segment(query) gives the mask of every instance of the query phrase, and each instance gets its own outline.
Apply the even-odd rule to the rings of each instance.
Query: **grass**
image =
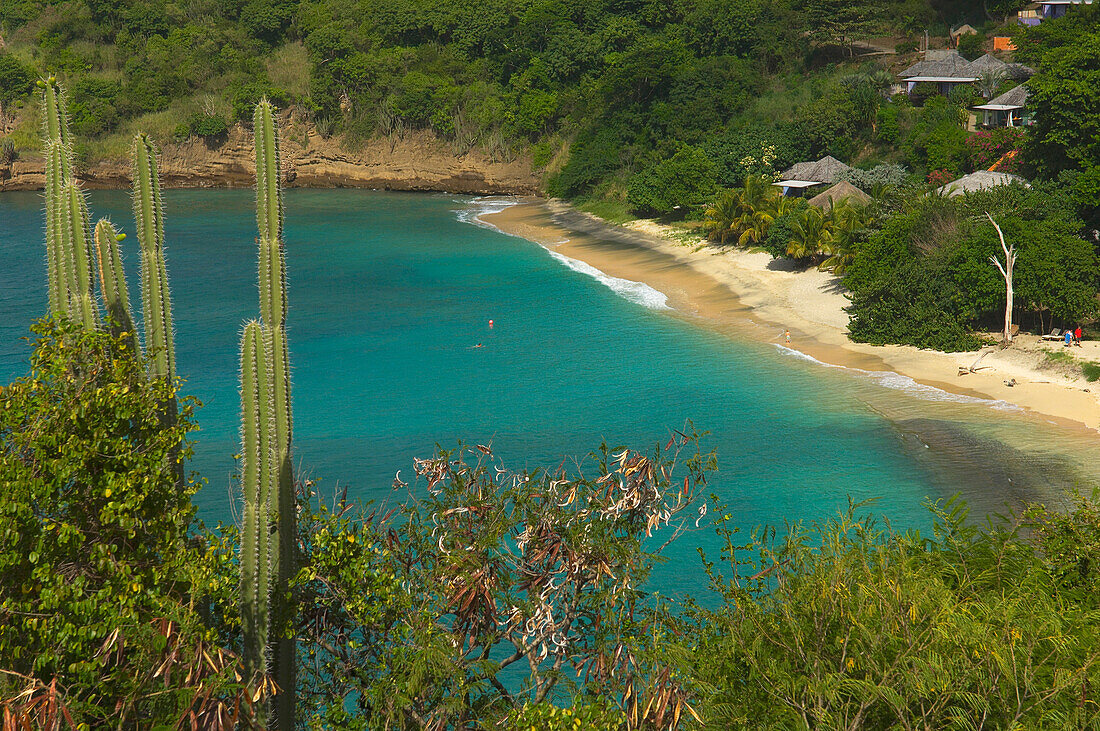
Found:
[[[1082,371],[1085,377],[1088,382],[1094,382],[1100,379],[1100,363],[1086,361],[1081,364]]]
[[[1048,351],[1046,354],[1046,362],[1050,364],[1063,365],[1071,365],[1076,363],[1076,360],[1071,353],[1067,352],[1064,350],[1059,350],[1055,351]]]
[[[310,88],[309,70],[310,66],[306,51],[303,44],[299,42],[293,42],[285,45],[273,52],[265,61],[269,78],[275,86],[286,91],[292,99],[303,99],[309,96]]]
[[[621,225],[637,219],[630,211],[628,204],[624,201],[612,200],[589,200],[575,204],[578,209],[596,216],[610,223]]]

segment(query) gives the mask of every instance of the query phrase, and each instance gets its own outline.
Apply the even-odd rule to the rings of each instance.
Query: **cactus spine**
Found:
[[[266,627],[250,636],[253,643],[266,636],[275,683],[279,688],[274,704],[276,726],[290,731],[295,726],[296,641],[285,628],[291,625],[296,604],[289,585],[297,570],[297,542],[296,509],[291,453],[292,435],[291,389],[286,331],[286,285],[282,197],[279,182],[279,146],[274,107],[264,99],[256,107],[254,122],[257,180],[257,210],[261,323],[248,323],[242,340],[242,411],[252,410],[246,403],[252,396],[261,399],[258,420],[260,453],[249,448],[251,429],[246,416],[242,428],[244,442],[242,481],[254,480],[260,483],[256,488],[244,483],[246,513],[241,542],[242,568],[242,615],[273,622],[278,630],[269,634]],[[271,567],[270,608],[258,609],[253,605],[262,599],[247,571],[263,571],[265,545],[270,553]],[[249,368],[259,370],[262,364],[267,373],[255,376],[255,383],[267,384],[266,418],[262,391],[250,395],[246,383]],[[265,647],[261,644],[245,648],[245,658],[260,658]],[[248,514],[250,494],[257,502],[258,519],[250,525]],[[264,424],[270,424],[270,449],[265,449]],[[254,364],[244,365],[246,356],[254,359]],[[264,473],[269,459],[270,470]]]
[[[73,173],[72,149],[63,93],[53,76],[40,82],[43,92],[43,132],[46,157],[46,219],[50,309],[53,314],[67,314],[71,319],[80,321],[88,329],[96,328],[98,321],[98,312],[95,305],[92,269],[92,241],[87,204],[82,190]]]
[[[266,659],[271,595],[271,576],[274,560],[271,550],[271,534],[269,528],[269,505],[275,467],[273,397],[270,379],[269,345],[259,322],[253,320],[246,324],[242,335],[241,354],[242,446],[242,486],[244,498],[240,565],[241,577],[241,611],[244,640],[243,660],[246,677],[251,679],[267,671]]]
[[[113,332],[117,335],[127,333],[131,347],[136,348],[134,329],[124,271],[118,243],[125,238],[125,234],[119,234],[111,222],[105,219],[99,219],[94,231],[94,239],[99,277],[101,284],[100,291],[104,308],[110,319]]]
[[[68,283],[70,307],[70,317],[83,323],[85,329],[92,330],[98,326],[98,313],[94,297],[94,283],[92,265],[92,245],[88,207],[84,193],[75,180],[70,180],[62,189],[63,222],[61,238],[67,255],[66,261],[69,265]]]
[[[145,346],[152,376],[174,379],[176,374],[170,296],[164,254],[164,236],[163,209],[155,146],[145,134],[137,134],[133,144],[133,208],[141,254],[142,303],[145,331]]]
[[[51,314],[68,314],[69,309],[67,276],[69,269],[66,263],[66,252],[61,240],[62,220],[62,188],[64,183],[63,162],[68,153],[65,146],[57,140],[47,139],[45,143],[45,168],[46,226],[49,303]]]

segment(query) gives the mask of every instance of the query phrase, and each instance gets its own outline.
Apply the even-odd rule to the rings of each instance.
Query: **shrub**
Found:
[[[687,213],[686,209],[705,201],[716,189],[716,166],[701,148],[683,144],[675,154],[644,169],[630,179],[628,186],[628,200],[632,208],[640,212],[666,215],[676,211]]]
[[[221,115],[214,113],[197,113],[190,118],[187,124],[187,127],[190,133],[202,137],[207,138],[225,134],[228,130],[228,125],[225,119]]]
[[[33,71],[22,63],[15,57],[7,53],[0,52],[0,104],[5,106],[21,99],[30,93],[33,88],[34,76]]]
[[[1024,131],[1019,129],[999,128],[994,130],[982,130],[969,135],[966,140],[966,151],[967,165],[971,170],[986,169],[1008,152],[1018,148],[1024,136]]]
[[[972,61],[985,54],[984,47],[987,40],[985,34],[976,33],[962,35],[958,40],[957,51],[965,58]]]

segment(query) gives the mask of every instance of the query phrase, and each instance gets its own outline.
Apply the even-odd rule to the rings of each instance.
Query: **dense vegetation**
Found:
[[[73,165],[62,96],[51,78],[42,82],[51,318],[36,324],[30,374],[0,390],[0,703],[11,723],[55,727],[215,728],[306,725],[327,728],[473,729],[884,728],[1093,728],[1099,723],[1100,518],[1094,499],[1081,498],[1068,513],[1032,506],[1021,516],[975,528],[959,505],[935,505],[932,535],[883,531],[853,510],[824,525],[762,529],[739,541],[735,517],[706,492],[715,457],[700,453],[697,433],[674,432],[666,445],[642,452],[603,446],[574,469],[508,470],[481,444],[417,460],[413,485],[394,480],[397,502],[381,515],[294,478],[284,322],[286,299],[275,123],[270,104],[257,105],[256,130],[261,317],[245,327],[242,342],[242,523],[209,529],[193,520],[198,478],[183,475],[196,403],[177,397],[155,150],[143,134],[134,143],[137,230],[143,258],[144,337],[135,334],[115,232],[106,221],[94,228]],[[1021,251],[1019,293],[1026,306],[1061,317],[1092,306],[1096,253],[1081,237],[1073,189],[1055,183],[1008,187],[958,200],[891,195],[864,209],[838,203],[825,213],[784,198],[753,168],[738,189],[719,194],[705,216],[711,234],[844,269],[857,302],[855,330],[875,337],[916,305],[933,308],[921,319],[951,337],[961,317],[979,318],[1000,289],[987,259],[993,241],[977,213],[994,212]],[[712,585],[694,598],[653,598],[644,585],[664,546],[687,530],[717,530],[727,541],[721,557],[703,557]],[[899,167],[886,165],[852,174],[867,187],[906,184]],[[668,158],[681,170],[707,170],[706,155],[682,146]],[[290,644],[291,672],[281,675],[277,648]],[[755,164],[770,165],[774,152],[765,148]]]
[[[878,124],[876,94],[892,77],[845,61],[854,40],[878,34],[912,39],[930,28],[935,36],[966,20],[979,25],[1003,18],[1018,2],[985,3],[939,0],[880,0],[860,2],[769,0],[735,3],[714,0],[680,0],[668,3],[645,0],[528,0],[492,3],[390,0],[243,0],[178,4],[158,0],[13,0],[0,7],[0,30],[9,49],[0,57],[0,87],[8,103],[29,93],[26,71],[55,71],[71,90],[74,131],[83,136],[105,136],[116,130],[132,131],[132,119],[154,135],[217,135],[227,124],[246,119],[261,94],[297,110],[324,134],[344,132],[353,140],[427,127],[462,151],[478,144],[502,155],[530,148],[539,166],[555,160],[552,190],[567,195],[625,195],[628,181],[639,176],[637,202],[645,210],[647,184],[693,158],[706,157],[714,167],[695,185],[732,184],[745,177],[745,156],[759,157],[762,143],[774,147],[776,167],[829,152],[846,160],[867,145],[894,144],[899,122],[890,113]]]
[[[466,448],[419,462],[417,481],[394,515],[380,515],[298,484],[299,609],[294,623],[301,654],[297,701],[301,722],[321,728],[484,728],[551,729],[804,728],[1093,728],[1100,719],[1100,573],[1100,514],[1094,501],[1082,500],[1068,514],[1032,507],[1018,519],[977,528],[958,504],[934,506],[935,532],[896,534],[861,517],[861,505],[825,524],[736,534],[736,515],[711,507],[727,549],[705,563],[713,584],[686,601],[653,601],[643,589],[657,547],[682,528],[693,529],[712,458],[696,456],[696,437],[685,433],[649,455],[603,449],[583,463],[584,473],[503,471],[487,448]],[[122,723],[128,727],[228,728],[252,723],[257,688],[241,681],[238,534],[231,525],[212,530],[192,521],[194,478],[180,492],[168,455],[186,454],[194,403],[183,399],[176,427],[161,428],[162,403],[173,395],[165,379],[151,378],[126,336],[84,331],[77,325],[44,322],[37,326],[31,373],[3,390],[0,418],[0,537],[0,701],[9,712],[59,720],[61,729]]]

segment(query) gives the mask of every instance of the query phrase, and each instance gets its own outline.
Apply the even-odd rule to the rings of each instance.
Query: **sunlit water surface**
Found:
[[[872,510],[900,528],[929,526],[923,502],[961,493],[981,513],[1033,498],[1057,504],[1072,487],[1093,484],[1099,455],[1094,437],[997,404],[955,397],[898,378],[823,367],[771,344],[722,336],[665,307],[662,294],[639,284],[615,280],[528,242],[477,224],[474,216],[496,204],[466,197],[354,191],[290,190],[286,195],[290,346],[294,378],[296,460],[325,490],[343,486],[363,500],[387,500],[396,470],[408,477],[413,458],[462,441],[491,443],[509,466],[549,466],[607,443],[649,449],[689,421],[710,432],[704,446],[718,450],[720,468],[711,485],[740,527],[829,518],[853,500],[878,499]],[[167,192],[167,256],[173,297],[179,374],[203,404],[193,466],[209,482],[197,499],[206,522],[231,519],[233,456],[238,450],[238,338],[243,321],[258,315],[253,194],[248,190]],[[0,200],[0,376],[5,382],[26,372],[27,325],[46,311],[45,263],[40,193],[7,193]],[[690,590],[703,580],[695,547],[716,548],[714,534],[703,530],[680,539],[653,582],[664,593]],[[128,195],[121,192],[91,193],[93,216],[107,216],[132,235],[123,242],[133,300],[138,302],[137,255]]]

